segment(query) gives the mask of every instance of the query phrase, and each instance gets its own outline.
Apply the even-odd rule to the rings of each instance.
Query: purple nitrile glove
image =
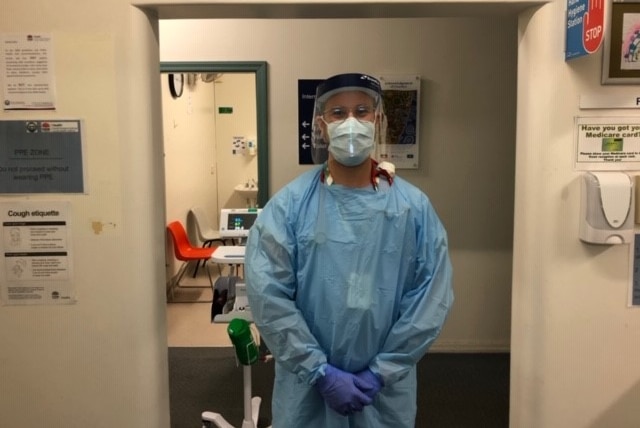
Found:
[[[346,372],[327,364],[325,370],[325,374],[317,380],[315,385],[319,392],[323,397],[331,409],[344,416],[363,409],[364,406],[371,404],[372,400],[356,385],[357,379],[353,374]]]
[[[356,386],[370,398],[373,399],[383,386],[383,383],[379,375],[374,374],[370,369],[366,369],[362,371],[355,374],[356,378]]]

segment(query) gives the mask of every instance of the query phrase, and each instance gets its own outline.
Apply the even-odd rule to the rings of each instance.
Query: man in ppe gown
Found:
[[[265,206],[252,228],[247,242],[245,274],[250,308],[261,336],[275,359],[275,380],[272,406],[273,428],[398,428],[414,426],[416,413],[416,365],[439,334],[453,301],[452,276],[446,232],[428,198],[422,191],[395,175],[392,164],[375,162],[370,155],[386,128],[379,81],[369,75],[350,73],[331,77],[318,86],[315,101],[313,131],[314,157],[324,163],[298,177],[278,192]]]

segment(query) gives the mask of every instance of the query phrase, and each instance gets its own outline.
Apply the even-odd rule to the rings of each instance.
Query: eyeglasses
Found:
[[[375,110],[373,106],[369,105],[360,105],[350,108],[339,106],[333,107],[322,112],[322,119],[327,123],[342,121],[346,120],[350,114],[356,119],[360,121],[373,121],[375,117]]]

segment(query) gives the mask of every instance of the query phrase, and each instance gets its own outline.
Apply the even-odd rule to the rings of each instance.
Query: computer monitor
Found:
[[[248,236],[249,230],[255,221],[261,209],[253,208],[238,208],[234,209],[221,209],[220,228],[220,234],[221,238],[245,238]]]

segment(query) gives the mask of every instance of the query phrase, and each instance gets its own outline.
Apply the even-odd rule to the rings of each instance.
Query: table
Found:
[[[218,314],[214,317],[213,322],[218,323],[228,323],[234,318],[241,318],[251,322],[253,321],[249,306],[246,290],[246,286],[244,282],[236,282],[235,287],[235,293],[233,307],[228,313]],[[227,264],[231,266],[230,276],[234,276],[236,266],[244,264],[245,258],[245,246],[218,246],[210,258],[214,263]]]
[[[235,265],[244,264],[245,252],[245,246],[228,246],[218,246],[212,254],[211,259],[214,263]]]

